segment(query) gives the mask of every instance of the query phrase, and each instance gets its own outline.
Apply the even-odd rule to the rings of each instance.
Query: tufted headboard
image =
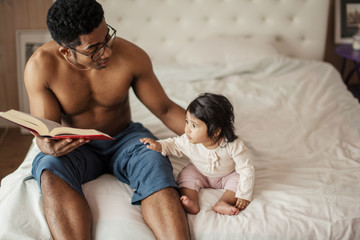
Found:
[[[126,39],[138,45],[148,52],[153,61],[165,62],[173,61],[175,56],[180,52],[184,46],[197,40],[212,35],[232,35],[243,36],[247,38],[260,38],[271,41],[277,50],[284,55],[300,58],[322,60],[324,56],[330,0],[120,0],[99,0],[104,9],[107,23],[116,28],[118,32],[118,36]]]

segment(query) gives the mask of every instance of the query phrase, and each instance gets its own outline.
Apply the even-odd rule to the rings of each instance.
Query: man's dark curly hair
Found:
[[[75,47],[81,44],[79,39],[79,35],[85,35],[91,33],[102,21],[104,17],[104,12],[101,5],[94,0],[56,0],[53,4],[48,11],[47,20],[47,25],[51,35],[54,40],[59,44],[65,46]]]
[[[209,138],[217,142],[222,138],[227,142],[232,142],[239,137],[235,134],[234,123],[234,118],[233,107],[229,100],[224,96],[219,94],[207,93],[203,93],[198,97],[191,102],[185,111],[188,112],[198,119],[204,122],[207,126],[207,134]],[[219,129],[221,130],[220,134],[216,137],[216,133]]]

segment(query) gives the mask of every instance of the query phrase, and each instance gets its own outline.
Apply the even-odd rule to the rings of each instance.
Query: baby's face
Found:
[[[207,131],[207,127],[205,123],[199,119],[193,116],[191,113],[187,112],[185,120],[186,120],[185,130],[185,134],[186,134],[188,139],[191,143],[196,144],[200,143],[204,145],[205,147],[210,148],[215,144],[208,136]]]

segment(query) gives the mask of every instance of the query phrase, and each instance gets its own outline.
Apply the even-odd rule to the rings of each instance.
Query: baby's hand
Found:
[[[162,151],[162,148],[160,143],[156,142],[156,140],[149,138],[141,138],[140,141],[145,144],[148,149],[154,150],[160,152]]]
[[[249,205],[250,201],[244,199],[238,198],[236,203],[235,206],[236,207],[241,210],[243,210]]]

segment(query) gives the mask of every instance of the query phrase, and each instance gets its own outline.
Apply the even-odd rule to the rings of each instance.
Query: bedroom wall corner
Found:
[[[340,71],[342,64],[342,58],[336,54],[335,49],[336,48],[335,39],[335,0],[330,0],[330,7],[328,19],[328,28],[327,32],[326,43],[324,61],[329,63],[332,64],[340,73]],[[358,84],[358,80],[356,74],[354,74],[350,80],[350,84]],[[348,72],[352,69],[352,64],[347,64],[346,69],[345,71]]]
[[[51,0],[0,0],[0,20],[1,24],[0,33],[0,111],[5,111],[13,108],[18,109],[19,107],[19,101],[17,81],[17,71],[16,48],[16,31],[22,29],[46,29],[46,17],[47,11],[53,1]],[[7,122],[3,120],[0,120],[0,127],[8,126]]]

